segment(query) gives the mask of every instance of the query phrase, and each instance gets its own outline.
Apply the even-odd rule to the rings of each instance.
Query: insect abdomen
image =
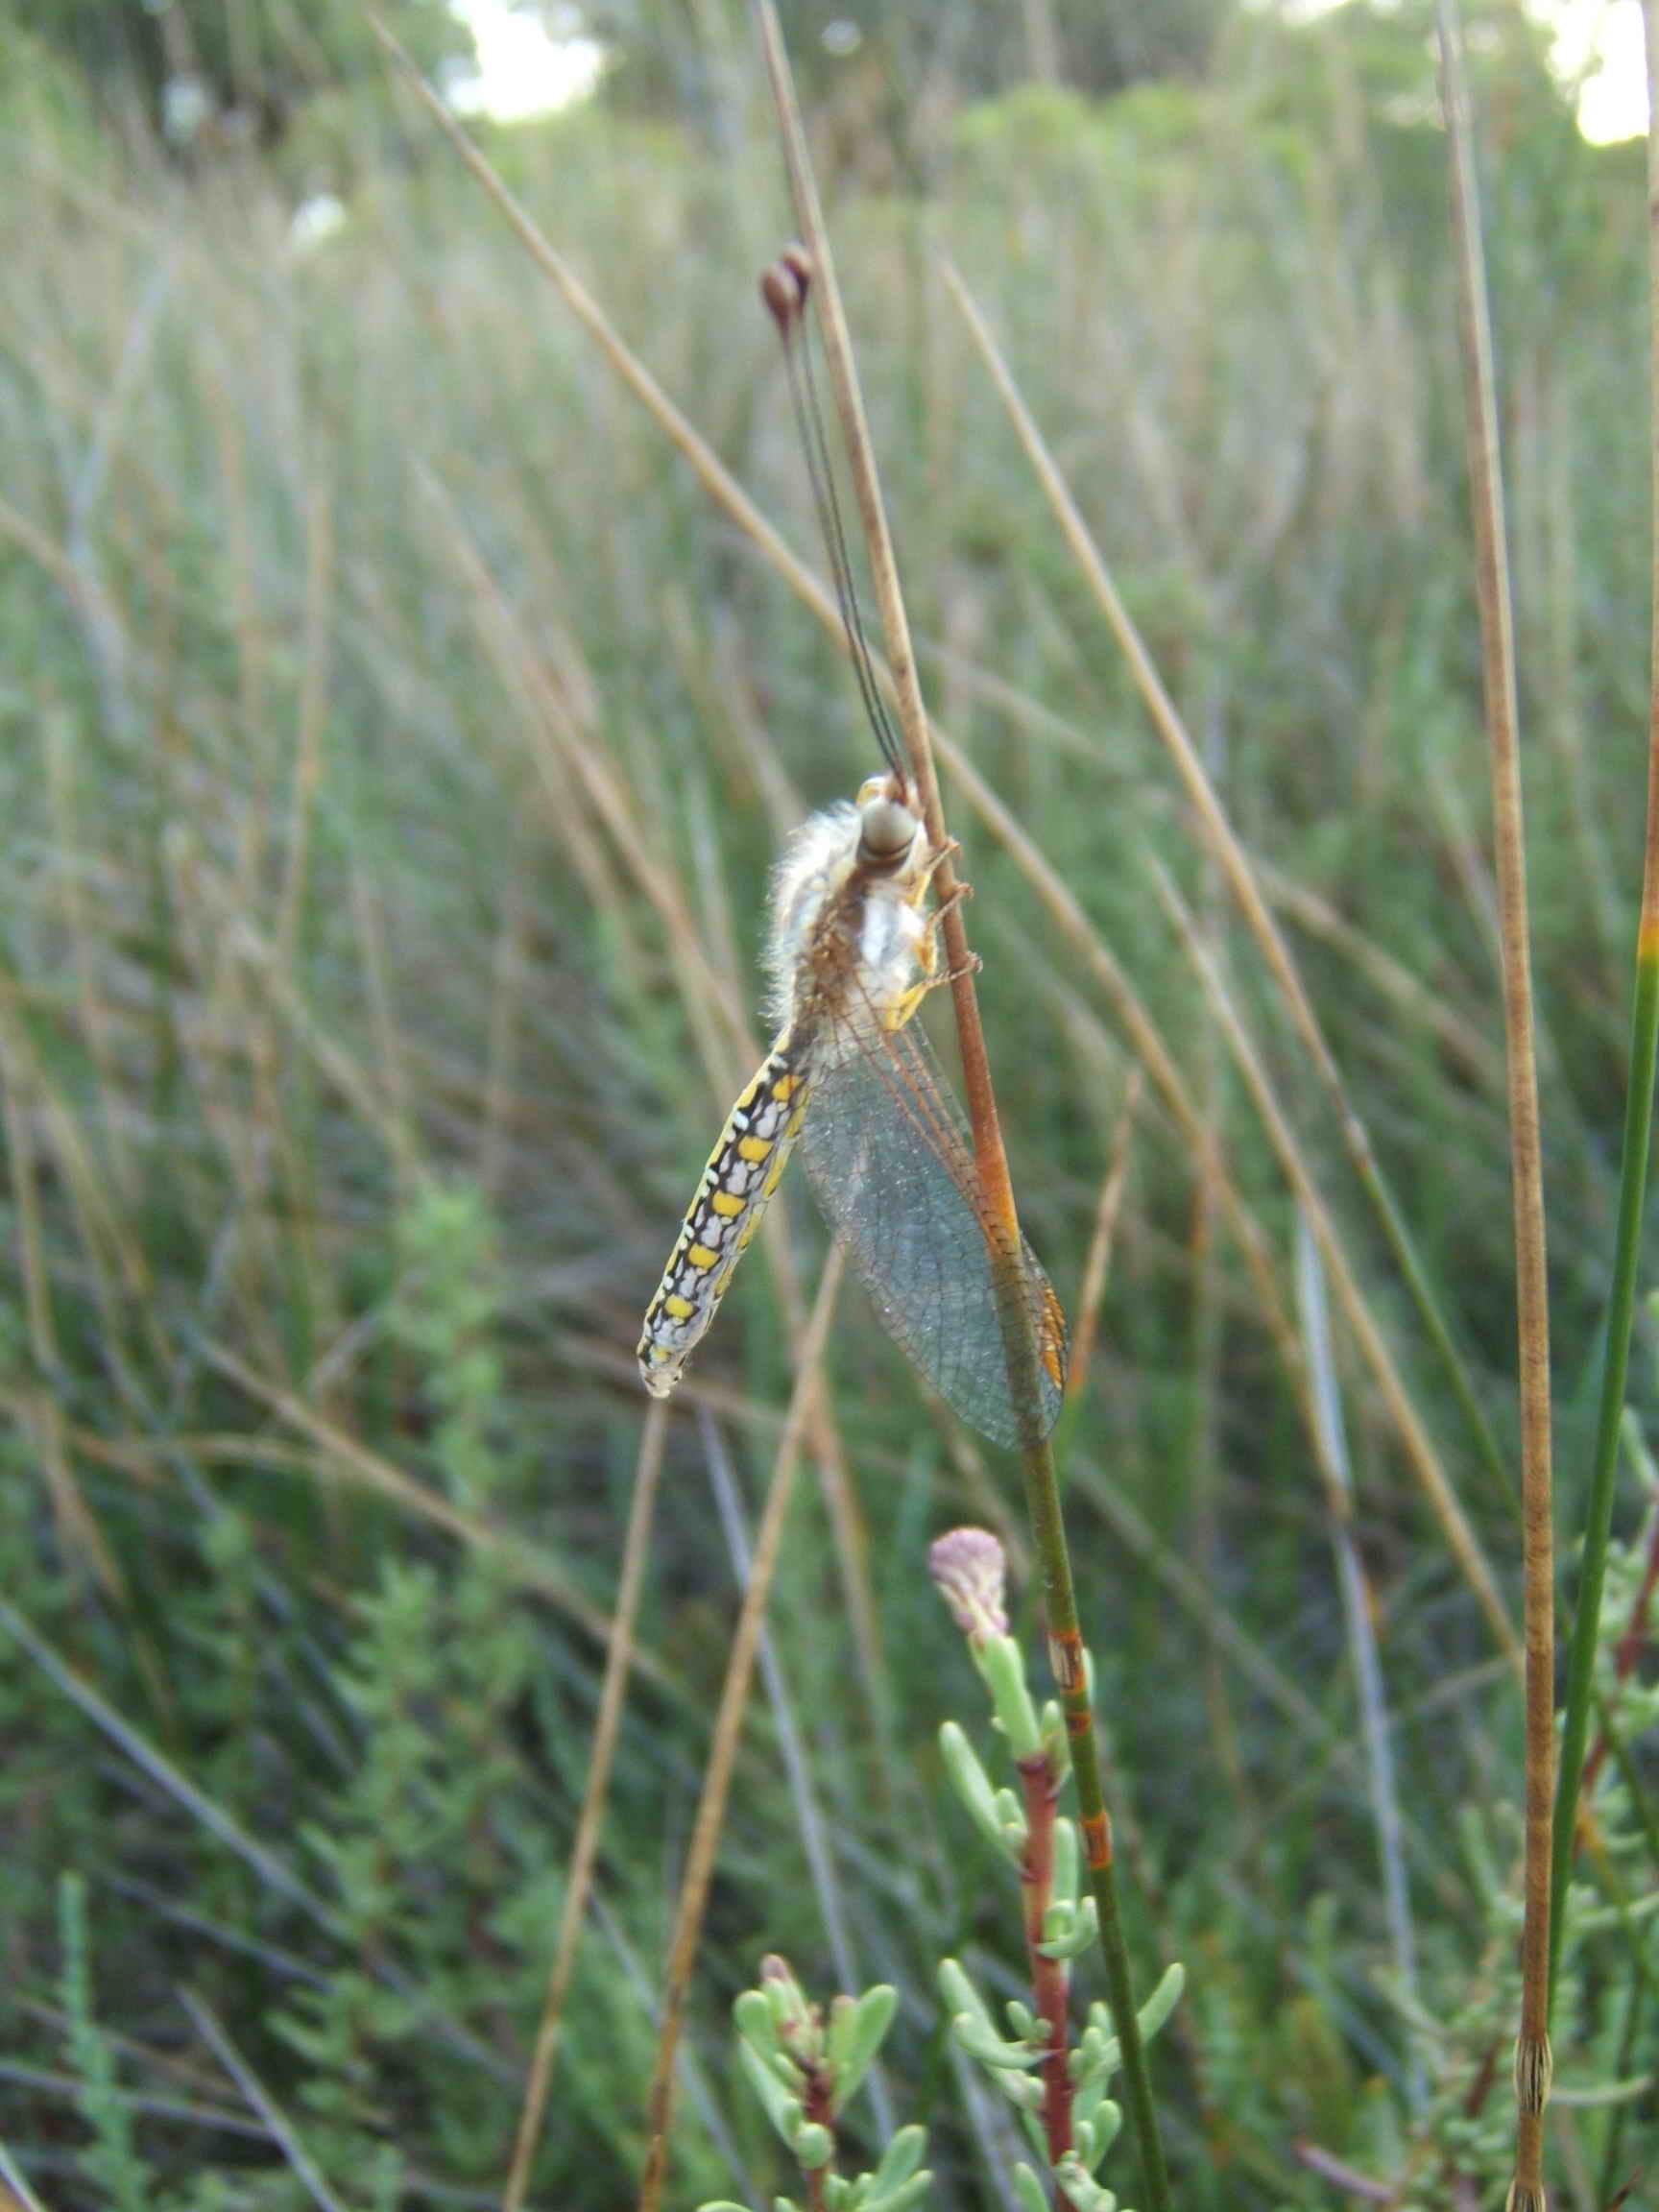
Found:
[[[647,1310],[637,1354],[642,1382],[655,1396],[666,1396],[680,1378],[685,1362],[710,1324],[737,1261],[753,1236],[780,1178],[804,1116],[808,1090],[797,1053],[783,1044],[774,1048],[735,1103],[706,1167],[657,1291]]]

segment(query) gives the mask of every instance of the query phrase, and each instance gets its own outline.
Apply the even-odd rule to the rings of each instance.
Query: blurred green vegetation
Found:
[[[3,12],[26,25],[36,50],[47,49],[72,65],[94,106],[106,113],[133,102],[174,142],[192,140],[199,126],[226,113],[235,118],[235,135],[251,136],[267,149],[282,138],[308,105],[379,79],[383,67],[369,11],[325,0],[32,0],[26,13],[15,0]],[[374,11],[423,68],[436,72],[471,64],[475,50],[471,32],[445,0],[387,0]],[[8,68],[17,73],[36,67],[36,51],[9,54]],[[190,106],[184,113],[168,105],[188,87]]]
[[[290,2209],[314,2199],[186,2008],[218,2022],[343,2205],[498,2203],[583,1791],[642,1407],[637,1319],[758,1030],[740,1046],[721,1022],[690,938],[745,1007],[778,838],[807,807],[849,793],[875,763],[844,666],[639,412],[428,126],[378,82],[329,82],[270,156],[213,148],[190,169],[36,26],[12,37],[0,94],[0,1817],[7,1837],[0,2136],[49,2205]],[[1507,1451],[1515,1345],[1500,1013],[1443,152],[1423,12],[1350,7],[1297,30],[1265,13],[1218,22],[1203,67],[1100,96],[1009,68],[998,97],[910,103],[920,137],[896,160],[880,132],[909,90],[867,52],[818,119],[830,206],[924,668],[942,722],[1024,823],[1170,1042],[1229,1172],[1269,1234],[1289,1304],[1294,1211],[1155,892],[1153,862],[1179,881],[1221,950],[1417,1404],[1518,1612],[1518,1543],[1342,1162],[1328,1112],[1238,926],[1210,878],[1169,771],[937,273],[948,252],[987,312],[1254,855]],[[1414,2013],[1392,1978],[1322,1492],[1291,1393],[1207,1175],[1153,1095],[1141,1107],[1089,1395],[1067,1471],[1142,1982],[1177,1956],[1190,1970],[1179,2028],[1160,2049],[1179,2201],[1194,2209],[1331,2202],[1296,2143],[1398,2186],[1401,2204],[1499,2203],[1507,2171],[1520,1701],[1411,1479],[1386,1407],[1337,1329],[1358,1536],[1389,1693],[1421,1975]],[[1612,1227],[1639,845],[1650,541],[1641,149],[1587,148],[1537,36],[1495,8],[1474,25],[1526,731],[1564,1532],[1575,1526]],[[952,1520],[1016,1517],[1015,1485],[951,1435],[851,1293],[829,1357],[880,1651],[854,1665],[847,1572],[817,1485],[798,1500],[770,1622],[789,1702],[756,1705],[739,1767],[688,2043],[674,2200],[784,2185],[726,2069],[725,2000],[785,1947],[805,1980],[831,1984],[805,1835],[821,1822],[856,1968],[903,1994],[888,2072],[902,2117],[926,2120],[944,2205],[1004,2203],[1001,2145],[959,2104],[933,2006],[933,1962],[1018,1958],[999,1890],[947,1799],[932,1735],[966,1694],[952,1636],[926,1586],[926,1541]],[[709,1458],[732,1454],[754,1512],[790,1386],[782,1289],[763,1246],[693,1380],[719,1388],[717,1432],[677,1414],[595,1894],[566,2014],[532,2203],[610,2208],[630,2200],[654,2007],[733,1613],[735,1572],[709,1499]],[[789,232],[760,86],[734,25],[720,49],[725,124],[626,99],[484,133],[491,158],[727,463],[802,549],[813,544],[803,472],[755,273]],[[1073,1305],[1133,1058],[1013,860],[956,800],[1022,1210]],[[1616,1930],[1576,1952],[1558,2017],[1559,2076],[1579,2084],[1631,2071],[1621,2055],[1632,1938]],[[338,231],[304,247],[292,217],[321,180],[349,199]],[[797,1260],[815,1268],[823,1235],[799,1192],[781,1200]],[[1615,2124],[1606,2108],[1563,2122],[1593,2172]],[[1632,1832],[1627,1781],[1610,1764],[1600,1805],[1614,1845]],[[1653,1398],[1651,1323],[1638,1347],[1639,1405]]]

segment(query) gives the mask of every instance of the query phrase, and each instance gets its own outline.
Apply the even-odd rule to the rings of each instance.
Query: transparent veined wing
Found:
[[[813,1096],[798,1141],[820,1207],[892,1335],[926,1378],[968,1423],[998,1444],[1019,1447],[1025,1433],[1010,1388],[1005,1340],[977,1171],[963,1113],[919,1021],[887,1034],[868,1021],[843,1029],[814,1072]],[[1023,1246],[1027,1296],[1039,1352],[1039,1419],[1043,1435],[1052,1428],[1063,1400],[1067,1346],[1064,1317],[1048,1280],[1027,1240]]]

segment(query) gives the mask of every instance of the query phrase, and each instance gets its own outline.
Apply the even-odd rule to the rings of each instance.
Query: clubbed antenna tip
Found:
[[[786,342],[791,325],[799,321],[804,313],[812,276],[812,261],[804,247],[797,243],[787,246],[779,257],[762,272],[759,287],[762,299]]]
[[[885,763],[902,787],[907,784],[901,743],[881,695],[856,596],[844,524],[834,488],[832,464],[813,376],[810,345],[804,326],[807,300],[813,277],[813,262],[805,248],[798,242],[790,244],[761,274],[758,290],[779,332],[791,398],[856,681],[872,732]],[[798,351],[793,342],[798,331],[803,339]]]

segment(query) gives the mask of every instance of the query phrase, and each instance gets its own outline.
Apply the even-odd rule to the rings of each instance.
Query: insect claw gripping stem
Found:
[[[968,975],[976,975],[982,972],[984,963],[981,955],[976,951],[971,950],[965,963],[960,966],[929,979],[928,989],[949,986]]]

